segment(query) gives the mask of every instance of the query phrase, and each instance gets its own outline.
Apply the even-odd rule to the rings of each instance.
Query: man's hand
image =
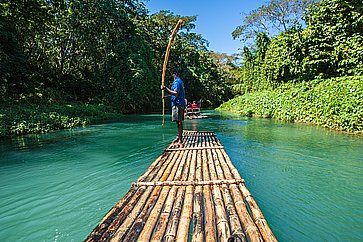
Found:
[[[178,93],[175,91],[165,86],[161,85],[161,90],[164,90],[169,94],[176,96],[178,96]]]

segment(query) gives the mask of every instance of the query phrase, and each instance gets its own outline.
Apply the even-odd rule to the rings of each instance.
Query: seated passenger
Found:
[[[192,109],[195,109],[199,107],[197,103],[194,101],[193,102],[191,106]]]

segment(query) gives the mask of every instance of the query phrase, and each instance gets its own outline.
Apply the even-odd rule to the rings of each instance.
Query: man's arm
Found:
[[[177,97],[178,96],[178,92],[171,89],[165,86],[161,86],[161,90],[164,90],[170,94],[176,96]]]

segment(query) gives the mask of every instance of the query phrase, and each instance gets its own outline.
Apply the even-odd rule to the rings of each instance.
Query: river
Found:
[[[33,135],[0,142],[0,241],[82,241],[106,213],[128,190],[131,183],[137,179],[172,140],[176,134],[176,126],[168,121],[162,127],[160,115],[129,115],[120,122],[86,127],[68,131],[62,131],[41,135]],[[363,241],[363,138],[329,131],[319,127],[297,124],[284,123],[266,119],[254,119],[215,113],[211,111],[209,119],[186,121],[184,128],[198,130],[210,130],[215,132],[254,196],[279,241]]]

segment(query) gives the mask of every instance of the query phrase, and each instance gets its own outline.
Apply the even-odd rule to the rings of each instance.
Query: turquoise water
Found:
[[[176,131],[175,125],[168,121],[162,128],[160,116],[156,115],[126,116],[123,122],[92,126],[71,131],[64,131],[43,135],[31,136],[0,142],[0,241],[82,241],[105,214],[123,195],[129,188],[131,182],[136,180],[171,141],[175,137]],[[186,121],[185,128],[215,131],[238,170],[246,181],[248,187],[258,202],[272,229],[280,241],[363,241],[363,138],[332,132],[316,127],[302,125],[281,123],[266,119],[249,119],[212,113],[210,119]]]

